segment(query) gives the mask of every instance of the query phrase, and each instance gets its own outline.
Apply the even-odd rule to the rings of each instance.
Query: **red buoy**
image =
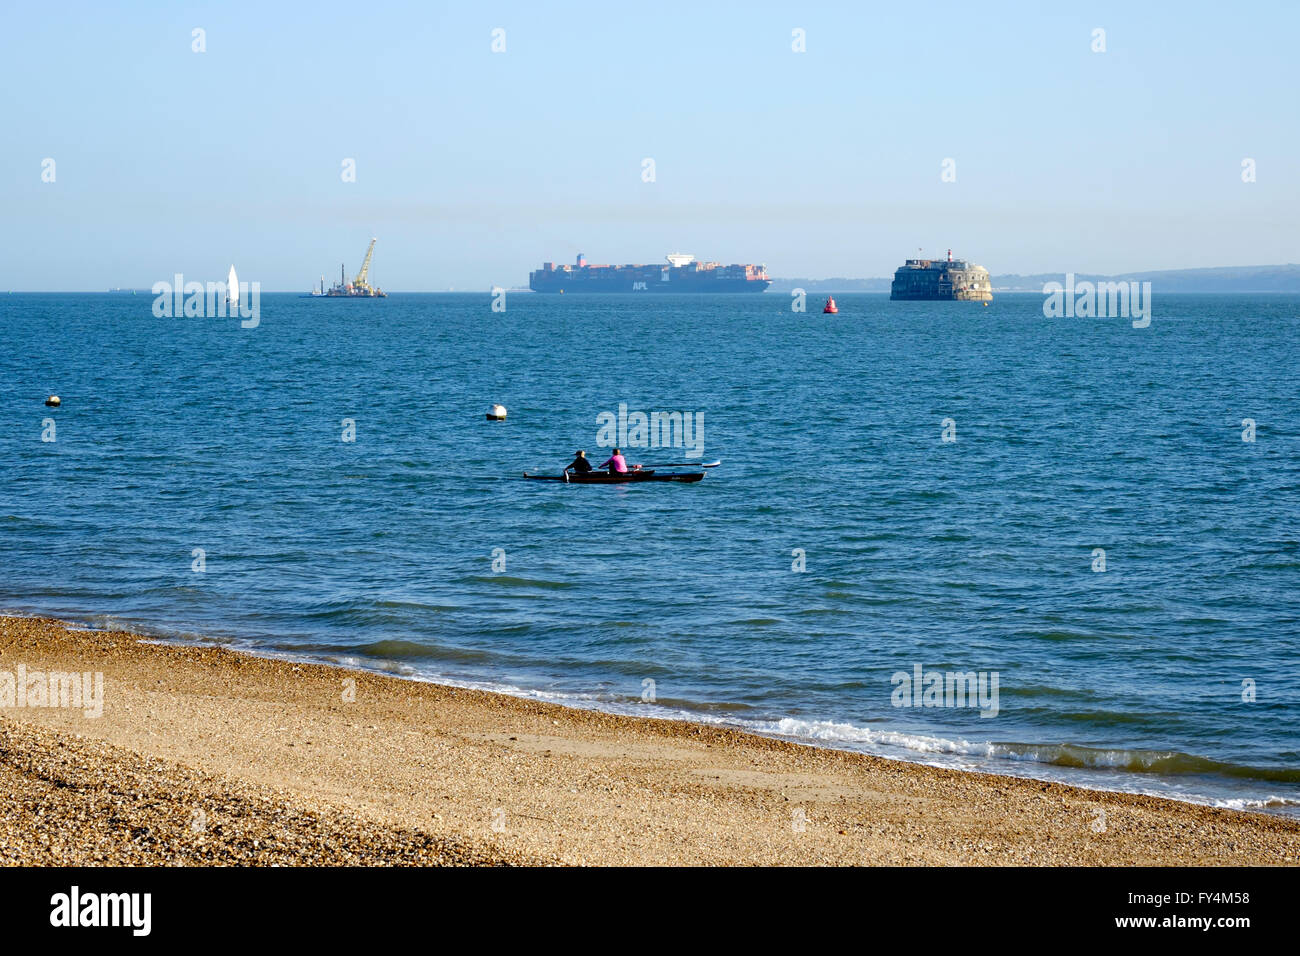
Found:
[[[834,298],[829,296],[823,309],[823,314],[832,314],[839,313]]]

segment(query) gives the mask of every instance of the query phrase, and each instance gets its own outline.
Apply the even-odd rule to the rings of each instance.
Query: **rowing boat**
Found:
[[[653,469],[612,474],[604,472],[594,472],[583,474],[540,475],[524,473],[524,478],[532,480],[565,482],[575,484],[614,484],[648,482],[682,482],[687,483],[700,481],[704,476],[704,472],[669,473],[658,474]]]

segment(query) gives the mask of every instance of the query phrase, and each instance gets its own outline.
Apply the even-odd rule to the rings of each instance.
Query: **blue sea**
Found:
[[[998,295],[994,303],[896,303],[880,295],[838,295],[839,315],[791,312],[789,296],[507,296],[505,312],[493,312],[490,294],[410,294],[360,302],[264,294],[256,329],[228,318],[154,318],[150,294],[0,294],[0,608],[186,641],[205,641],[617,711],[719,722],[798,740],[917,761],[1286,813],[1300,813],[1300,348],[1300,296],[1161,296],[1157,288],[1149,329],[1124,319],[1044,318],[1041,295]],[[598,417],[627,409],[691,413],[705,461],[722,460],[701,483],[580,486],[522,480],[523,471],[558,472],[579,446],[598,456]],[[997,674],[998,707],[922,706],[896,679],[921,672]],[[630,448],[631,462],[682,462],[685,449]],[[484,418],[496,402],[509,408],[503,423]]]

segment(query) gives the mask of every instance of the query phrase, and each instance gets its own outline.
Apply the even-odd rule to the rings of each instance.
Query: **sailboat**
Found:
[[[227,280],[226,302],[232,313],[238,309],[239,305],[239,289],[238,280],[235,268],[232,263]]]

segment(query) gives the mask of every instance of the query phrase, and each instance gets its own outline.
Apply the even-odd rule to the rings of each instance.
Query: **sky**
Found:
[[[522,286],[541,262],[656,263],[672,251],[727,263],[764,263],[773,277],[886,277],[909,255],[955,253],[997,273],[1092,272],[1300,262],[1299,3],[820,3],[388,3],[127,2],[6,4],[0,52],[0,290],[145,288],[178,272],[195,281],[222,280],[231,263],[266,290],[300,291],[358,268],[370,237],[378,237],[371,279],[392,292]],[[1242,182],[1245,159],[1254,160],[1255,182]]]

